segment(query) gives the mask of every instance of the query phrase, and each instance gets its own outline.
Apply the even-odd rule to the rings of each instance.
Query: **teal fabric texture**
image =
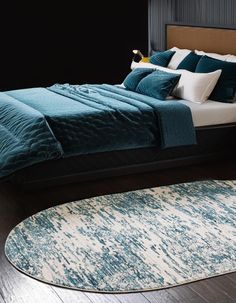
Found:
[[[10,233],[5,244],[5,253],[9,261],[22,272],[38,280],[55,285],[74,289],[87,291],[119,293],[160,289],[179,285],[235,271],[236,267],[236,224],[235,220],[236,188],[236,181],[223,181],[211,180],[171,185],[91,198],[59,205],[42,211],[26,219],[17,225]]]
[[[91,115],[86,114],[82,121],[83,112],[78,112],[80,119],[76,119],[75,124],[80,123],[76,130],[76,135],[83,144],[76,148],[76,153],[90,153],[99,150],[117,150],[133,148],[157,146],[164,148],[179,146],[196,144],[196,134],[193,124],[191,111],[189,107],[178,102],[172,101],[164,102],[160,100],[115,86],[106,84],[98,85],[62,85],[58,84],[49,88],[49,90],[74,100],[92,107],[89,112],[92,110]],[[101,111],[94,111],[94,108],[101,109]],[[94,131],[90,131],[91,126]],[[158,132],[162,135],[157,136]],[[81,122],[76,120],[82,120]]]
[[[135,90],[139,82],[145,77],[154,71],[153,69],[147,68],[136,68],[130,72],[124,80],[123,83],[126,88],[127,89],[132,91],[136,91]]]
[[[60,143],[54,135],[49,127],[44,115],[37,110],[6,93],[0,92],[0,177],[4,177],[9,175],[15,171],[42,161],[44,161],[61,158],[64,152],[63,151]]]
[[[78,155],[109,151],[148,147],[168,147],[195,144],[196,140],[190,109],[185,105],[175,102],[164,102],[115,86],[105,84],[101,85],[79,85],[59,84],[48,88],[35,88],[10,91],[0,93],[0,177],[8,176],[18,170],[34,164],[49,160]]]
[[[153,55],[150,57],[149,61],[150,63],[164,67],[167,67],[172,57],[175,53],[175,51],[167,50],[168,51],[157,52]]]
[[[196,67],[199,61],[202,57],[201,55],[198,55],[193,52],[191,52],[181,61],[177,68],[178,69],[184,69],[195,73]]]
[[[230,103],[234,102],[234,98],[236,90],[236,63],[228,62],[212,58],[207,56],[203,56],[199,61],[198,63],[195,71],[199,73],[207,73],[215,71],[221,69],[222,71],[221,75],[212,93],[209,98],[209,99],[221,102]]]
[[[181,75],[177,74],[169,73],[161,71],[154,71],[149,75],[142,79],[139,83],[136,89],[138,93],[144,94],[157,99],[164,100],[168,97],[176,85],[179,80]]]

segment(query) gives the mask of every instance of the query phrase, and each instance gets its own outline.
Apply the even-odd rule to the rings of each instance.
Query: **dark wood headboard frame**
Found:
[[[166,38],[166,50],[174,46],[181,48],[194,49],[202,50],[206,52],[213,52],[221,54],[232,54],[236,55],[236,28],[229,28],[213,27],[192,25],[166,24],[165,28],[166,32],[165,36]]]

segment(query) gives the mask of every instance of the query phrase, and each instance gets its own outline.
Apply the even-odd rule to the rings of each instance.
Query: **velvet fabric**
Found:
[[[190,109],[186,106],[177,102],[165,102],[114,86],[113,85],[55,85],[49,88],[38,88],[24,89],[0,93],[0,177],[4,177],[22,168],[44,161],[77,155],[97,153],[106,151],[121,150],[157,146],[164,148],[176,146],[196,144],[196,139]]]
[[[197,55],[196,53],[192,52],[184,58],[180,63],[177,68],[178,69],[184,69],[195,73],[196,67],[199,61],[202,57],[201,55]]]
[[[142,79],[139,83],[136,89],[136,91],[142,94],[155,98],[162,100],[165,100],[170,94],[173,90],[179,80],[181,75],[180,74],[176,74],[164,72],[159,70],[159,71],[152,72],[152,73]]]
[[[236,63],[228,62],[212,58],[207,56],[203,56],[198,63],[196,68],[196,72],[201,73],[206,73],[213,72],[213,71],[221,69],[222,71],[221,75],[214,89],[209,98],[209,99],[221,102],[230,103],[234,102],[234,100],[236,89]]]
[[[166,51],[153,53],[155,54],[151,56],[149,60],[150,63],[164,67],[167,67],[172,57],[175,53],[175,51],[168,50]]]
[[[141,80],[148,75],[154,71],[154,68],[153,70],[149,68],[135,68],[127,75],[123,82],[124,85],[126,89],[134,91],[136,90],[136,88]]]

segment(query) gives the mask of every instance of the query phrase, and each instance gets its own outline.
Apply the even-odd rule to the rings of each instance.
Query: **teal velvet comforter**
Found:
[[[165,148],[196,144],[195,131],[193,126],[191,113],[188,107],[175,101],[161,101],[133,92],[128,91],[120,87],[109,85],[61,85],[57,84],[48,88],[37,88],[0,92],[0,177],[6,176],[22,168],[47,160],[78,155],[109,151],[159,146]]]

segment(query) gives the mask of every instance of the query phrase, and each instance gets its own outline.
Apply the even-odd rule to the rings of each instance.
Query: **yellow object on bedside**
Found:
[[[149,57],[144,57],[139,61],[142,62],[146,62],[144,63],[149,62]]]

